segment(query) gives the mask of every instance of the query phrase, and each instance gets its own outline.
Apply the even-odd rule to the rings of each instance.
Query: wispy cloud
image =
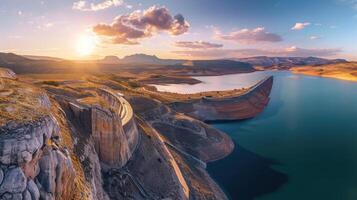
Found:
[[[43,25],[45,26],[43,27],[50,28],[54,26],[54,24],[50,22]]]
[[[123,1],[121,0],[106,0],[102,2],[98,3],[88,3],[88,2],[84,0],[73,2],[72,9],[76,10],[85,11],[97,11],[107,9],[107,8],[119,6],[123,4]]]
[[[18,35],[10,35],[12,36],[8,36],[8,38],[13,39],[21,39],[25,37]]]
[[[306,57],[311,56],[324,57],[328,57],[336,55],[341,52],[341,49],[328,49],[330,48],[322,49],[311,49],[299,48],[294,46],[283,49],[223,49],[201,50],[190,50],[174,51],[172,52],[181,55],[191,57],[196,58],[194,57],[207,58],[237,58],[257,56],[297,56]]]
[[[168,33],[171,35],[180,35],[188,31],[190,25],[184,18],[181,14],[173,16],[169,13],[169,10],[165,7],[152,6],[148,9],[143,11],[135,11],[129,14],[117,16],[111,24],[99,24],[93,27],[93,31],[100,36],[104,36],[110,38],[111,42],[115,44],[137,44],[139,43],[138,39],[152,37],[155,33],[164,32]]]
[[[308,26],[312,25],[311,24],[310,22],[305,22],[301,23],[299,22],[295,24],[291,29],[292,30],[301,30],[307,27]]]
[[[317,40],[321,38],[318,36],[310,36],[309,39],[312,40]]]
[[[267,32],[264,27],[257,27],[259,28],[251,29],[243,29],[226,34],[222,34],[217,28],[213,29],[215,30],[215,37],[219,39],[233,41],[246,44],[256,43],[263,42],[279,42],[283,40],[281,36],[277,34],[273,33]]]
[[[176,41],[174,45],[177,47],[193,49],[205,49],[220,48],[224,46],[221,44],[212,43],[203,41],[178,41],[177,43]]]
[[[357,0],[338,0],[338,2],[343,3],[349,5],[354,9],[357,10]]]

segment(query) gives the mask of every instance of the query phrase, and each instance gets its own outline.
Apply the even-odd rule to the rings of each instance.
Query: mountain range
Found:
[[[346,63],[347,61],[343,59],[327,59],[315,57],[274,57],[261,56],[257,57],[250,57],[248,58],[234,59],[242,62],[246,62],[252,64],[253,66],[268,67],[288,67],[306,65],[310,65],[314,66],[319,65],[333,64],[340,63]]]
[[[247,58],[233,59],[205,60],[164,59],[159,58],[155,55],[137,54],[127,56],[121,59],[116,56],[106,56],[105,58],[97,60],[80,60],[74,61],[51,57],[41,56],[23,56],[12,53],[0,53],[0,66],[7,67],[18,73],[26,73],[43,71],[56,73],[58,71],[80,69],[91,70],[108,71],[117,70],[121,68],[131,68],[134,70],[147,70],[151,67],[162,70],[163,69],[167,69],[173,71],[177,71],[177,74],[190,75],[204,75],[238,73],[250,72],[254,71],[253,67],[259,67],[265,69],[288,69],[294,66],[310,65],[315,66],[349,62],[343,59],[334,59],[332,60],[323,58],[311,57],[268,57],[264,56]]]

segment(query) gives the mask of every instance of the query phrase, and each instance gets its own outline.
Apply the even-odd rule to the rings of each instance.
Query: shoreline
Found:
[[[357,82],[357,63],[345,63],[341,64],[336,64],[317,66],[308,66],[294,67],[289,70],[294,74],[301,74],[309,76],[317,76],[326,78],[330,78],[347,81]]]
[[[357,82],[357,77],[355,78],[351,78],[340,76],[336,76],[330,75],[332,76],[326,75],[322,75],[314,74],[306,72],[301,72],[290,70],[292,74],[302,75],[316,77],[327,78],[339,80],[351,82]]]

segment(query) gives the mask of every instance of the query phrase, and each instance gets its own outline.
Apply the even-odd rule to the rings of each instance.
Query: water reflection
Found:
[[[248,150],[236,145],[236,147],[230,156],[213,164],[214,165],[209,164],[207,169],[210,173],[215,175],[214,177],[227,192],[226,192],[230,199],[251,200],[255,199],[255,198],[275,191],[288,181],[287,175],[272,168],[272,165],[279,165],[279,163],[272,159],[265,158]],[[225,173],[221,173],[223,169]]]
[[[156,85],[151,85],[156,87],[160,91],[179,93],[187,94],[201,92],[209,91],[226,90],[230,90],[240,88],[246,88],[251,86],[255,84],[261,80],[265,77],[271,74],[273,72],[255,72],[251,73],[237,74],[218,76],[206,76],[192,77],[203,82],[198,84],[193,85],[183,84],[178,84]]]

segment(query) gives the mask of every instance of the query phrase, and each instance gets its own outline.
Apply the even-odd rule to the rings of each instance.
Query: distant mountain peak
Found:
[[[144,61],[156,61],[161,60],[155,55],[139,54],[132,54],[134,55],[129,55],[124,57],[122,60],[127,61],[127,60],[130,61],[139,61],[137,62]]]
[[[31,59],[25,58],[27,57],[20,56],[16,54],[12,53],[1,53],[0,51],[0,63],[11,64],[11,63],[22,62],[28,61]]]
[[[120,60],[117,56],[111,55],[109,56],[105,56],[100,62],[107,64],[117,64],[121,62],[121,58]]]
[[[177,60],[163,59],[159,58],[155,55],[139,54],[135,54],[127,56],[126,56],[120,60],[124,63],[137,63],[155,65],[169,65],[183,62],[179,60]]]

